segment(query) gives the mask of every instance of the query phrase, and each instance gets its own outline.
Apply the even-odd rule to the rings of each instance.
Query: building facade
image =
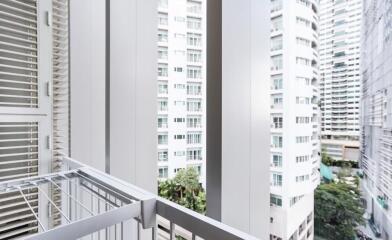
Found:
[[[362,0],[341,1],[327,0],[320,0],[320,47],[319,51],[320,55],[320,88],[321,120],[321,139],[322,149],[331,157],[337,160],[349,160],[358,161],[359,155],[359,134],[360,130],[359,123],[360,89],[360,38],[362,7]]]
[[[206,109],[205,104],[205,71],[205,2],[201,0],[160,0],[158,8],[158,175],[159,179],[173,178],[179,170],[189,167],[194,167],[200,173],[200,180],[205,187],[205,113]]]
[[[318,79],[319,75],[318,67],[318,1],[300,0],[295,1],[287,0],[272,0],[271,5],[271,80],[271,196],[270,239],[290,240],[299,239],[313,239],[313,206],[314,190],[319,182],[319,154],[320,150],[319,135]]]
[[[392,203],[391,177],[392,161],[392,109],[391,105],[392,99],[392,2],[388,0],[378,1],[372,1],[366,0],[364,3],[362,41],[362,56],[361,68],[362,80],[361,117],[361,166],[363,170],[363,180],[362,185],[366,207],[366,211],[369,215],[370,223],[375,225],[382,236],[382,239],[391,239],[392,235],[392,211],[389,207]]]

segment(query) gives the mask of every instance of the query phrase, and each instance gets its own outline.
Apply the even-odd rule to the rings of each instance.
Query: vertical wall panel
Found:
[[[105,167],[105,0],[70,0],[70,56],[71,102],[71,156],[76,159],[87,164],[104,171]]]
[[[269,163],[270,130],[269,103],[269,36],[270,32],[269,21],[269,1],[250,0],[244,1],[228,0],[226,1],[208,1],[207,10],[207,102],[207,210],[208,215],[221,220],[222,222],[252,234],[262,239],[267,239],[269,231]]]

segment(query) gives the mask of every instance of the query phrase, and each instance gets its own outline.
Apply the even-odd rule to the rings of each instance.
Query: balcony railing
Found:
[[[0,182],[0,198],[7,197],[10,193],[20,194],[23,198],[23,203],[33,217],[30,223],[34,230],[23,236],[24,239],[33,240],[45,240],[54,239],[58,240],[81,239],[109,239],[113,240],[132,239],[221,239],[256,239],[256,238],[205,216],[166,200],[137,187],[69,158],[64,157],[62,162],[63,170],[59,172],[29,178]],[[28,194],[32,191],[38,193],[39,203],[37,208],[36,198],[32,199]],[[26,213],[20,213],[20,219]]]

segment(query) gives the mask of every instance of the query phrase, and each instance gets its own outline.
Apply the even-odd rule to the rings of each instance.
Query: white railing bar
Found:
[[[110,192],[112,192],[119,195],[124,198],[130,201],[130,203],[134,202],[134,199],[130,198],[129,197],[124,195],[120,193],[115,192],[111,189],[105,186],[98,182],[97,182],[93,179],[87,178],[87,177],[82,175],[76,171],[75,173],[78,175],[82,178],[89,182],[89,181],[95,183],[95,184],[100,186],[106,189]]]
[[[82,186],[81,190],[89,194],[93,197],[97,199],[99,203],[100,202],[103,202],[105,206],[106,209],[108,205],[114,209],[119,208],[119,206],[114,205],[111,201],[107,201],[100,193],[89,187],[84,185],[80,185]]]
[[[45,233],[46,230],[42,223],[36,214],[34,210],[27,199],[22,190],[22,189],[19,188],[19,191],[24,199],[26,203],[30,209],[32,213],[37,221],[39,225]]]
[[[86,185],[83,183],[81,183],[81,188],[84,192],[88,192],[90,195],[95,197],[99,200],[103,201],[105,208],[108,208],[107,204],[110,207],[115,208],[119,208],[120,206],[113,202],[109,199],[101,194],[100,194],[99,190],[100,190],[98,187],[98,191],[97,191],[92,188],[94,186],[90,183],[92,185],[91,187]],[[107,195],[106,191],[105,194]]]
[[[235,240],[242,239],[253,240],[257,240],[257,238],[248,234],[217,221],[206,216],[202,215],[184,207],[174,203],[170,201],[157,196],[156,207],[157,214],[167,220],[174,223],[190,232],[195,234],[199,237],[206,239],[216,239]]]
[[[41,191],[45,198],[54,206],[67,221],[69,223],[72,221],[65,215],[67,214],[64,214],[62,210],[59,208],[57,206],[42,189],[37,185],[36,187],[37,187],[39,191]]]
[[[175,225],[171,220],[170,222],[170,230],[169,228],[170,234],[170,240],[175,240]]]
[[[72,179],[71,179],[64,175],[63,177],[68,180],[69,183],[74,183],[74,185],[77,189],[78,188],[91,196],[91,199],[95,198],[98,202],[98,214],[100,214],[100,206],[99,208],[100,202],[103,202],[105,206],[106,209],[108,205],[114,209],[116,209],[120,206],[117,206],[108,201],[99,194],[99,192],[97,192],[94,190],[82,184],[80,189],[78,185],[77,185],[78,183]],[[121,234],[123,234],[122,231],[123,231],[122,227],[123,227],[121,222]],[[85,189],[86,188],[90,191],[88,191]],[[76,178],[75,179],[76,181]],[[92,234],[91,235],[92,237]]]
[[[131,184],[127,182],[104,173],[96,169],[90,167],[73,159],[68,157],[64,157],[64,160],[70,164],[80,167],[81,172],[87,173],[86,175],[98,178],[110,186],[115,186],[115,188],[127,194],[126,196],[131,196],[132,201],[136,200],[138,201],[141,200],[148,200],[155,197],[155,195],[141,188]]]
[[[78,239],[83,237],[89,234],[94,233],[101,230],[118,223],[128,220],[132,219],[140,215],[141,209],[141,202],[134,202],[123,207],[109,211],[93,217],[84,218],[56,228],[51,229],[43,233],[37,234],[27,237],[23,240],[54,240],[52,239],[61,240]]]
[[[64,193],[73,200],[79,205],[87,211],[93,216],[96,215],[92,212],[85,206],[71,195],[62,188],[56,184],[53,180],[49,179],[48,179],[51,183],[57,187],[60,191]]]
[[[18,191],[19,188],[24,188],[23,184],[24,185],[27,184],[31,184],[35,182],[46,180],[48,178],[52,178],[61,176],[66,174],[75,173],[75,170],[72,170],[61,173],[62,175],[58,173],[45,174],[43,175],[28,177],[21,179],[16,179],[0,182],[0,193],[2,193],[12,191]]]

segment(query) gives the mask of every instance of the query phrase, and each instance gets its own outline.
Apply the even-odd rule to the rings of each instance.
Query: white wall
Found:
[[[230,0],[222,2],[222,144],[222,222],[237,227],[263,239],[267,239],[268,235],[269,207],[269,134],[270,121],[269,112],[269,23],[269,14],[268,1],[251,0],[245,1]]]
[[[151,192],[157,192],[157,105],[156,101],[157,93],[157,19],[157,2],[153,0],[119,0],[111,2],[111,53],[110,66],[111,70],[110,103],[110,173],[115,176],[144,188]]]
[[[135,0],[129,1],[123,0],[111,1],[110,87],[110,135],[106,137],[106,115],[105,105],[106,101],[105,66],[105,46],[106,42],[105,27],[105,0],[71,0],[70,6],[71,18],[71,142],[71,156],[76,159],[101,170],[105,171],[105,144],[110,143],[110,163],[107,167],[112,175],[154,192],[156,191],[156,143],[156,41],[156,0]]]
[[[105,0],[70,0],[70,54],[71,108],[71,156],[80,161],[93,166],[101,170],[105,171]]]
[[[207,2],[207,92],[207,213],[215,218],[221,218],[222,222],[252,234],[262,239],[268,239],[269,229],[269,152],[270,136],[269,95],[269,36],[270,32],[269,1],[248,0],[244,1],[228,0],[211,3]],[[221,210],[211,209],[212,206]]]

